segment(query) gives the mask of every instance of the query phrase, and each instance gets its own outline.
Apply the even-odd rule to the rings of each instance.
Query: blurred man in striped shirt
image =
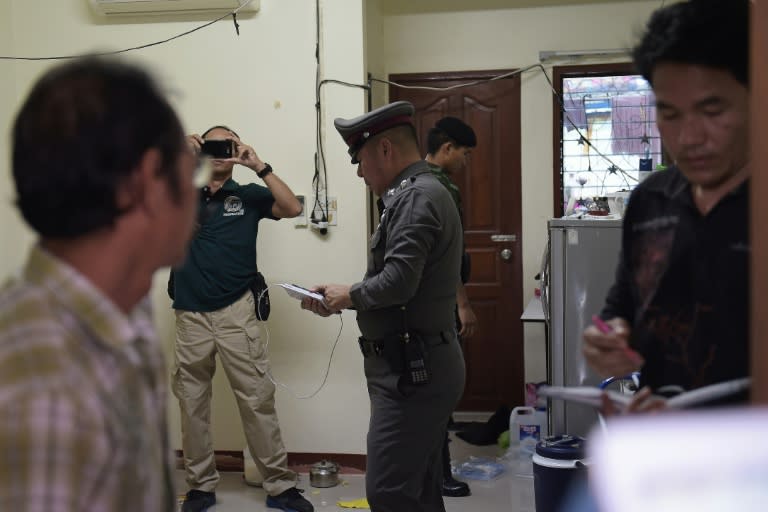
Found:
[[[166,384],[163,354],[153,331],[147,298],[155,269],[182,261],[193,229],[197,197],[192,177],[197,162],[185,143],[180,121],[152,79],[141,68],[119,61],[84,57],[53,68],[36,82],[18,113],[12,132],[12,164],[17,204],[24,219],[39,237],[22,271],[0,289],[0,510],[17,512],[150,511],[175,511],[166,420]]]

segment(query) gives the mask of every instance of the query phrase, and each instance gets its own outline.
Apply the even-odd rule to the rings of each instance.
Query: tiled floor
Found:
[[[472,496],[461,498],[444,498],[447,512],[481,511],[486,512],[535,512],[532,477],[519,476],[520,468],[513,465],[507,471],[491,481],[467,480],[472,492]],[[218,504],[209,512],[265,512],[275,510],[266,508],[264,491],[260,488],[248,486],[243,482],[242,473],[222,473],[222,480],[217,491]],[[353,509],[342,508],[337,505],[338,501],[354,500],[365,497],[364,484],[364,475],[341,475],[341,484],[331,488],[314,488],[309,485],[309,478],[306,473],[300,475],[299,488],[305,489],[305,495],[313,504],[316,511],[348,511]],[[496,457],[499,453],[497,446],[474,446],[452,436],[451,453],[454,462],[462,462],[471,456],[484,457]],[[183,472],[178,470],[176,483],[178,491],[183,492],[185,488]]]

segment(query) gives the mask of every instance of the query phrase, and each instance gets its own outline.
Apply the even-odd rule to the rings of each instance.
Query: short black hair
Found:
[[[382,138],[387,138],[396,146],[408,150],[415,149],[418,153],[419,149],[417,132],[413,124],[408,123],[394,126],[374,135],[365,141],[364,146],[373,141],[377,141]],[[354,161],[357,157],[357,152],[353,156],[353,163],[360,163]]]
[[[209,133],[214,130],[217,129],[222,129],[228,131],[234,135],[239,138],[239,136],[234,130],[229,127],[225,125],[214,125],[206,130],[201,136],[203,138]]]
[[[161,157],[159,174],[167,179],[175,201],[180,201],[180,178],[177,167],[179,157],[185,149],[184,134],[179,119],[151,76],[142,68],[121,60],[98,57],[81,57],[52,68],[37,81],[18,112],[12,131],[12,168],[17,194],[17,204],[24,219],[39,235],[49,238],[72,238],[111,226],[122,213],[116,202],[116,190],[133,172],[148,149],[157,148]]]
[[[676,62],[704,66],[729,71],[742,85],[749,86],[749,0],[689,0],[682,3],[673,4],[655,11],[649,20],[641,40],[633,50],[633,59],[638,72],[651,84],[655,66],[661,62]]]
[[[458,146],[471,148],[476,146],[477,143],[476,136],[472,128],[461,120],[455,117],[448,116],[442,118],[436,122],[435,126],[429,130],[427,137],[427,148],[428,154],[433,155],[438,151],[443,144],[450,142]]]

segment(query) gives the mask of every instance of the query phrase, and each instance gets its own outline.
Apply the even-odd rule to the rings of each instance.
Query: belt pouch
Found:
[[[387,362],[393,374],[402,375],[405,370],[405,365],[403,349],[403,345],[400,335],[390,335],[392,336],[385,337],[383,343],[383,355]]]
[[[359,346],[362,354],[364,358],[369,358],[372,354],[371,347],[368,341],[363,337],[359,337],[358,340]]]
[[[255,302],[255,310],[257,318],[261,321],[266,321],[269,317],[271,308],[267,284],[263,275],[258,271],[254,279],[251,283],[250,288],[254,296]]]

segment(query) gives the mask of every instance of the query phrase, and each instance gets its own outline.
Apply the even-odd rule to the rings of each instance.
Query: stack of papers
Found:
[[[550,386],[540,386],[537,391],[539,395],[551,398],[564,400],[594,407],[598,409],[602,407],[602,395],[605,393],[616,408],[622,410],[628,406],[632,399],[632,395],[610,390],[602,390],[598,388],[585,386],[572,387]],[[742,378],[712,385],[685,392],[670,398],[666,399],[666,406],[671,409],[683,409],[695,405],[712,401],[742,392],[748,389],[750,385],[750,378]]]
[[[320,294],[294,284],[284,283],[280,283],[277,285],[283,287],[290,296],[295,298],[301,300],[306,297],[309,297],[319,301],[323,301],[324,299],[323,295]]]

